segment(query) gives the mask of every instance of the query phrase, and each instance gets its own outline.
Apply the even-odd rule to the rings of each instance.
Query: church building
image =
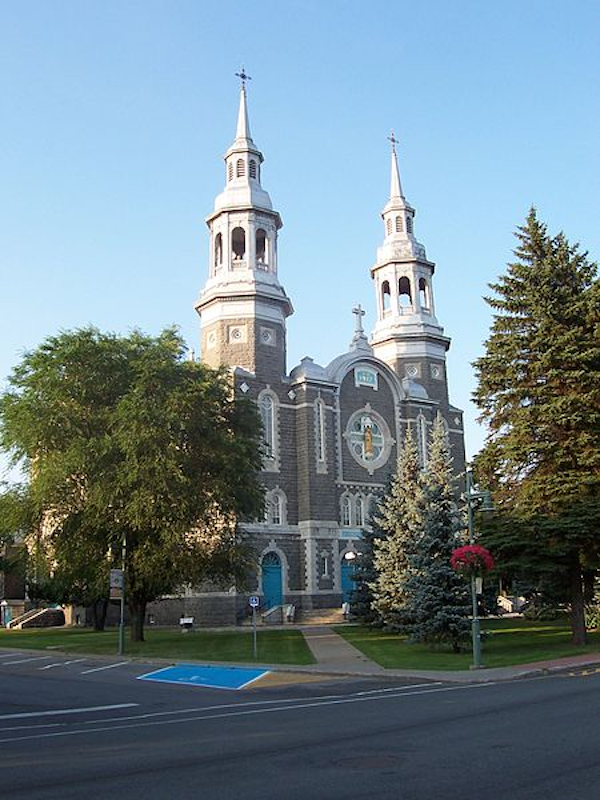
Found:
[[[278,261],[278,238],[283,222],[262,182],[263,155],[251,137],[243,71],[236,136],[225,155],[225,185],[207,219],[210,241],[208,276],[195,307],[201,319],[201,359],[209,365],[230,367],[237,391],[256,401],[264,426],[265,454],[262,479],[266,491],[265,520],[243,526],[257,555],[258,567],[254,583],[247,592],[214,592],[186,597],[185,614],[193,613],[199,622],[231,624],[246,616],[249,594],[259,595],[262,613],[290,603],[299,611],[340,606],[352,590],[352,563],[374,504],[394,471],[407,428],[411,428],[424,465],[427,459],[429,434],[436,415],[440,412],[447,427],[456,473],[464,471],[463,413],[449,402],[445,356],[451,343],[435,315],[433,276],[435,268],[415,234],[415,210],[404,196],[392,135],[390,195],[382,213],[382,240],[371,268],[378,320],[369,338],[363,329],[361,305],[354,309],[356,327],[348,349],[324,366],[307,357],[288,372],[286,361],[286,320],[293,312],[292,302],[279,279],[285,276],[285,264]]]

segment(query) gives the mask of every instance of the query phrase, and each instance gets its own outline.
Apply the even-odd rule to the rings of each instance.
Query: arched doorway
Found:
[[[283,600],[282,589],[282,567],[280,557],[274,552],[267,552],[263,558],[261,563],[262,577],[262,587],[264,599],[264,605],[267,610],[277,605],[281,605]]]

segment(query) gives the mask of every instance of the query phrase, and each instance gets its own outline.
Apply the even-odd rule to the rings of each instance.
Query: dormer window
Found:
[[[241,178],[239,177],[244,177],[245,173],[245,164],[243,159],[238,159],[236,163],[236,177]]]
[[[256,179],[257,176],[256,161],[252,159],[249,162],[249,174],[250,178],[252,178]]]

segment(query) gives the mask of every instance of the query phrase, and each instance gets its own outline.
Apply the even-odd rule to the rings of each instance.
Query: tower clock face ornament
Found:
[[[392,440],[387,426],[383,419],[369,408],[365,408],[353,414],[348,423],[345,436],[350,452],[355,460],[371,473],[385,464],[389,456]]]

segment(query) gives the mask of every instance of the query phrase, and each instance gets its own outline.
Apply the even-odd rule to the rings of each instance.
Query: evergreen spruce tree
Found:
[[[552,239],[532,208],[524,226],[518,229],[516,259],[492,288],[495,296],[485,299],[495,313],[484,356],[474,363],[479,385],[473,396],[489,429],[486,445],[476,462],[479,477],[489,482],[499,511],[488,539],[501,566],[518,566],[531,577],[537,573],[561,579],[571,606],[571,623],[574,643],[585,643],[584,600],[581,574],[600,565],[600,540],[597,523],[600,513],[600,292],[596,266],[561,234]]]
[[[452,551],[459,543],[457,536],[462,525],[455,506],[452,484],[452,459],[446,431],[442,417],[438,414],[433,427],[427,469],[422,472],[419,479],[423,500],[421,534],[418,539],[418,545],[407,554],[408,572],[404,587],[404,611],[405,621],[403,628],[412,641],[430,644],[450,644],[455,652],[459,652],[461,642],[468,638],[470,629],[469,620],[470,609],[467,582],[452,569],[450,562]]]
[[[421,532],[422,492],[419,479],[420,467],[417,447],[409,429],[404,441],[404,446],[398,460],[397,470],[392,479],[389,490],[380,503],[374,518],[374,529],[378,532],[373,543],[374,548],[373,565],[377,577],[368,585],[373,595],[372,607],[384,624],[396,628],[401,628],[406,622],[404,610],[406,599],[405,587],[409,569],[408,557],[416,549]]]
[[[356,583],[351,595],[350,604],[353,618],[366,625],[380,626],[382,622],[379,614],[373,607],[374,596],[371,588],[377,577],[377,573],[374,562],[375,550],[375,541],[386,536],[372,519],[371,527],[364,530],[359,556],[356,560],[356,566],[352,579]]]

